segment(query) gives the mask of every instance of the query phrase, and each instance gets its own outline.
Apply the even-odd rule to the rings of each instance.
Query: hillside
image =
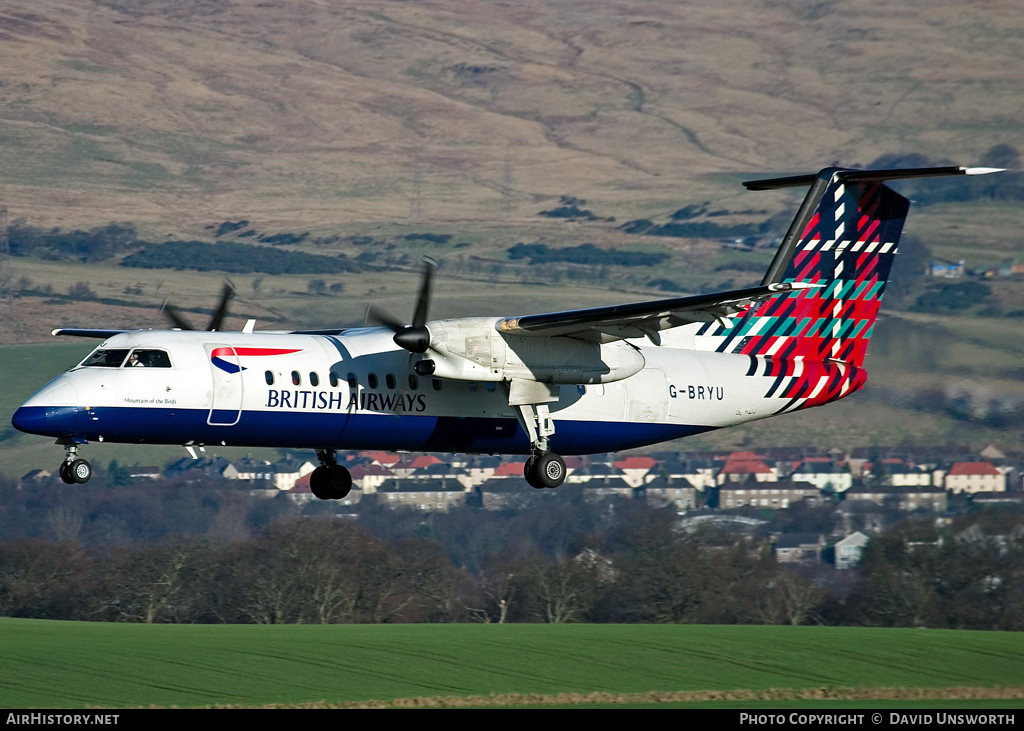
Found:
[[[353,0],[249,3],[238,0],[11,0],[0,11],[0,141],[0,199],[17,216],[42,225],[83,226],[130,219],[158,234],[192,232],[230,217],[246,217],[271,230],[325,230],[398,220],[525,223],[562,193],[581,196],[622,221],[674,206],[681,195],[735,198],[740,175],[817,168],[826,163],[864,164],[884,153],[913,152],[970,163],[996,143],[1021,144],[1019,104],[1024,57],[1024,18],[1012,4],[918,0],[893,5],[870,0],[700,3],[657,0],[635,3],[491,3],[484,0],[386,3]]]

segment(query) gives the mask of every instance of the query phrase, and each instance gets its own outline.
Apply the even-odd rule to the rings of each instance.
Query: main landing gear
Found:
[[[556,488],[562,484],[566,476],[566,467],[562,458],[557,454],[548,450],[548,439],[555,431],[554,424],[546,404],[524,404],[516,407],[520,423],[524,428],[530,440],[531,448],[531,456],[527,461],[524,468],[524,476],[528,484],[537,489]]]
[[[538,489],[549,488],[555,488],[561,485],[566,475],[565,463],[558,454],[551,452],[544,452],[532,456],[527,460],[524,470],[525,479],[531,486]]]
[[[310,475],[310,489],[314,496],[321,500],[339,500],[345,498],[351,490],[352,480],[350,472],[343,466],[336,464],[335,450],[318,450],[317,455],[320,465]]]
[[[66,453],[65,460],[61,463],[58,472],[61,479],[65,484],[84,484],[92,477],[92,469],[90,464],[87,460],[78,458],[78,444],[68,438],[67,440],[58,440],[58,444],[64,444]]]

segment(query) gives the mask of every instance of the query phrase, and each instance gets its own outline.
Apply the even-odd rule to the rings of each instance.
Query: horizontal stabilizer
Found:
[[[855,170],[835,168],[827,168],[819,173],[742,182],[748,190],[755,191],[771,190],[788,187],[806,187],[811,185],[824,174],[834,173],[839,181],[846,183],[878,183],[886,181],[964,175],[978,175],[1004,171],[996,168],[949,166],[951,167],[918,168],[879,170]]]

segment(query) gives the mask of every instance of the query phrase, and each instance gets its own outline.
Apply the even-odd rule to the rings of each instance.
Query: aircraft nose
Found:
[[[16,410],[11,421],[12,425],[20,431],[33,434],[52,435],[55,429],[65,429],[67,425],[63,423],[69,415],[77,411],[77,393],[73,385],[61,377],[41,389]]]
[[[22,406],[17,409],[12,417],[12,425],[20,431],[27,433],[32,433],[37,434],[43,431],[47,423],[47,408],[40,406]]]

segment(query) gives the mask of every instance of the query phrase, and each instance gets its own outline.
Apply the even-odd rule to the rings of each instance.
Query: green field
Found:
[[[652,694],[688,691],[685,701],[724,700],[716,691],[738,691],[730,702],[792,701],[805,703],[838,695],[854,700],[971,697],[970,705],[983,705],[982,695],[1019,698],[1024,686],[1024,635],[1015,633],[852,628],[728,627],[645,625],[416,625],[246,626],[104,624],[0,619],[0,707],[181,706],[342,703],[418,698],[492,698],[495,702],[530,705],[530,696],[556,697],[565,705],[589,695],[595,701],[657,702]]]

